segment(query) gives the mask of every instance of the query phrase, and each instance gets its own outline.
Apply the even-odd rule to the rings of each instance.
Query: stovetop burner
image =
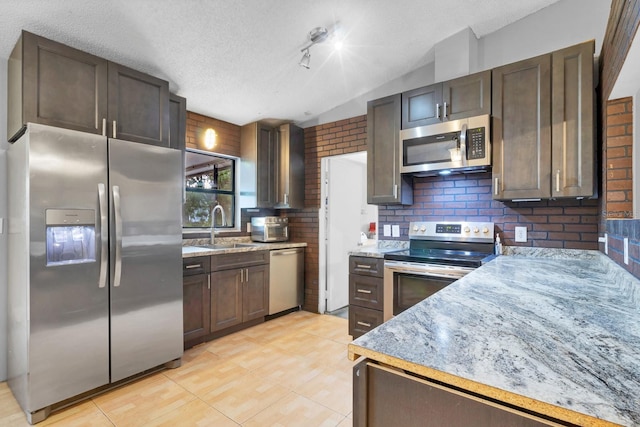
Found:
[[[409,231],[410,245],[408,250],[386,253],[384,259],[389,260],[471,267],[477,267],[481,265],[483,260],[494,253],[494,223],[452,222],[411,222]]]

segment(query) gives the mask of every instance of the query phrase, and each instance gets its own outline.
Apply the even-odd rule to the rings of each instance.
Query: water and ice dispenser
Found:
[[[46,252],[47,266],[53,266],[84,263],[96,261],[95,226],[96,222],[95,211],[88,209],[47,209],[45,217],[46,227]]]

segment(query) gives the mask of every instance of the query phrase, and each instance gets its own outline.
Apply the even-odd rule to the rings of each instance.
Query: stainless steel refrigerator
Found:
[[[181,253],[182,163],[180,151],[30,123],[24,135],[8,149],[9,217],[8,290],[9,324],[8,384],[31,423],[38,422],[47,416],[51,405],[166,363],[178,365],[182,354],[182,268]]]

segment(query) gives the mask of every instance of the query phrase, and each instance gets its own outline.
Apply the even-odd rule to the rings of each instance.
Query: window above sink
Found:
[[[217,230],[234,230],[236,225],[237,196],[236,191],[236,170],[237,158],[188,148],[185,153],[185,202],[183,208],[183,228],[187,230],[204,229],[209,229],[213,223]],[[220,205],[224,211],[224,222],[221,214],[217,212],[212,216],[212,210],[216,205]]]

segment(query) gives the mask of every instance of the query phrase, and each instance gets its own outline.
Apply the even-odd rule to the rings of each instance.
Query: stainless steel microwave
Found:
[[[266,216],[268,217],[251,217],[251,237],[252,241],[267,242],[274,242],[289,241],[289,231],[288,218],[282,217]]]
[[[488,170],[491,165],[491,138],[490,115],[482,115],[430,125],[400,130],[400,147],[401,173],[408,173],[418,176],[431,176],[441,174],[468,172],[474,172]]]

